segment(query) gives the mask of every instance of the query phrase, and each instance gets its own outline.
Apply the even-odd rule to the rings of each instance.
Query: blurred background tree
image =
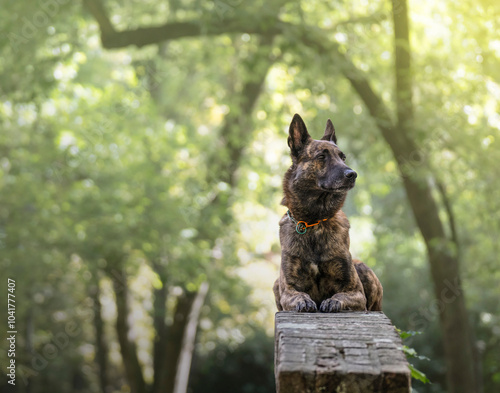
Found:
[[[499,5],[492,1],[450,3],[393,1],[305,2],[279,0],[245,3],[240,0],[214,1],[48,1],[2,4],[0,54],[0,239],[2,276],[17,279],[18,392],[182,392],[190,374],[188,392],[269,392],[274,390],[272,333],[275,308],[271,288],[280,264],[277,224],[281,215],[281,177],[290,163],[286,143],[286,129],[293,113],[301,113],[313,135],[320,138],[327,118],[332,118],[350,166],[356,169],[360,178],[345,207],[351,222],[352,253],[374,268],[384,286],[384,311],[400,329],[423,331],[409,344],[432,361],[415,364],[431,378],[432,385],[413,384],[418,392],[491,392],[500,390],[499,244],[500,202],[498,173],[500,128]],[[196,342],[191,326],[197,326]]]

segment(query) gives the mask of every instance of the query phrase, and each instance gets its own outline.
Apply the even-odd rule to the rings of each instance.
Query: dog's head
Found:
[[[299,188],[304,190],[326,192],[330,193],[345,194],[354,187],[357,173],[345,164],[346,155],[338,148],[334,126],[330,120],[327,121],[325,132],[321,140],[313,140],[309,134],[305,125],[301,117],[297,114],[295,114],[290,125],[289,131],[288,144],[290,148],[293,165],[291,175],[289,179],[289,185],[293,189]]]

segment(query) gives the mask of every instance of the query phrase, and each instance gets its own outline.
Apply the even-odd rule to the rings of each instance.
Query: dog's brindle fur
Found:
[[[322,140],[312,140],[301,117],[295,114],[290,126],[288,144],[291,150],[292,165],[286,173],[283,182],[284,196],[282,204],[288,207],[294,219],[312,224],[324,219],[319,225],[308,228],[305,234],[296,233],[296,224],[285,214],[280,223],[280,239],[282,250],[282,258],[280,274],[274,285],[274,293],[278,310],[312,312],[319,310],[323,312],[337,312],[341,310],[365,310],[380,311],[382,306],[382,287],[378,279],[371,269],[359,260],[352,260],[349,250],[349,223],[344,213],[340,210],[346,198],[348,190],[354,186],[357,173],[345,165],[345,156],[338,147],[333,125],[329,119]]]

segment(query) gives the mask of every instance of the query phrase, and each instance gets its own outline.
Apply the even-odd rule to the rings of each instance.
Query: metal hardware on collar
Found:
[[[307,222],[303,221],[296,221],[291,214],[290,210],[287,210],[287,215],[290,220],[296,224],[295,228],[297,233],[300,234],[305,234],[307,230],[308,226],[309,227],[315,226],[324,221],[328,221],[325,219],[321,220],[314,224],[308,224]]]

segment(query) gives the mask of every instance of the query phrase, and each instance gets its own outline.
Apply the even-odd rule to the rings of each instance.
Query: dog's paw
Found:
[[[316,312],[317,310],[317,306],[315,302],[310,299],[302,299],[297,303],[296,307],[296,311],[299,312]]]
[[[322,302],[320,306],[320,310],[321,312],[330,313],[339,312],[342,308],[342,303],[338,300],[330,298],[328,298]]]

